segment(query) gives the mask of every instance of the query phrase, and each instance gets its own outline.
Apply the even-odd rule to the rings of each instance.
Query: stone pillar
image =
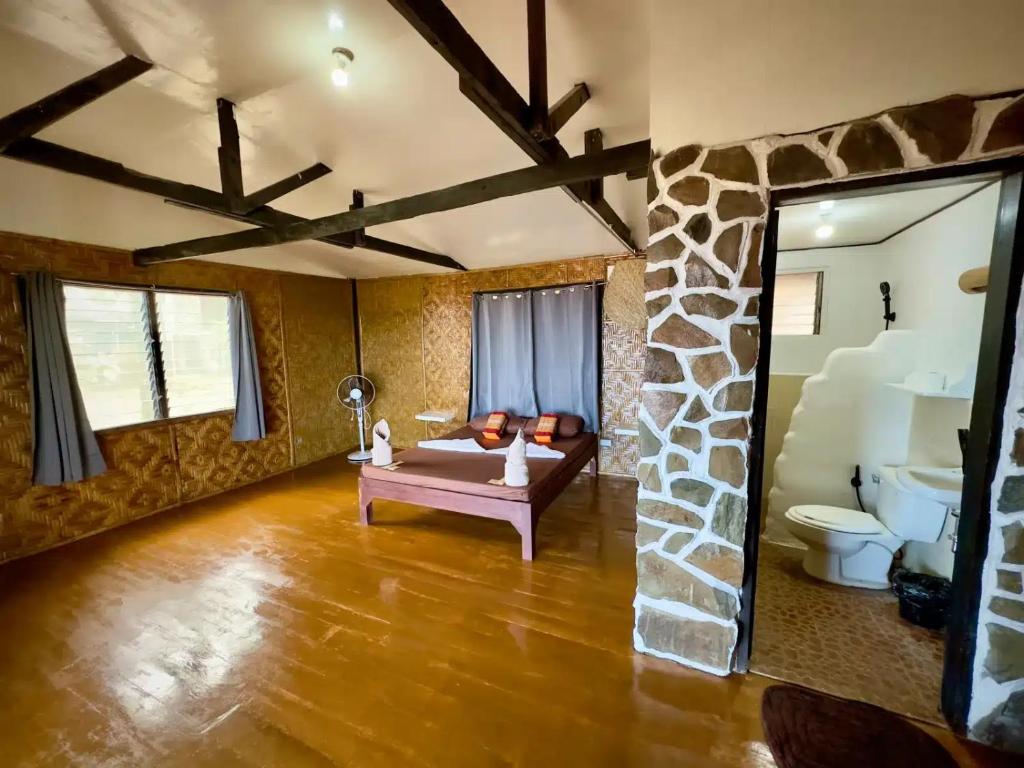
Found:
[[[684,146],[669,152],[652,165],[648,179],[650,237],[645,282],[648,345],[641,402],[637,545],[638,588],[635,603],[634,645],[640,650],[723,676],[731,670],[736,642],[746,518],[750,420],[759,343],[758,301],[761,289],[760,257],[769,189],[806,185],[854,176],[874,176],[1024,151],[1024,97],[1016,95],[974,99],[958,95],[921,105],[895,108],[864,119],[796,135],[765,137],[723,147]],[[1008,541],[1024,541],[1024,516],[1007,528]],[[1011,568],[1003,583],[1019,583],[1020,570]],[[1016,660],[1024,658],[1018,635],[1013,635]],[[1018,610],[999,601],[995,607]],[[1003,615],[1000,627],[1014,620]],[[1011,599],[1004,588],[998,597]]]

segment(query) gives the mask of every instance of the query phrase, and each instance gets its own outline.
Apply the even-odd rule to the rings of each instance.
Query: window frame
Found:
[[[815,303],[814,329],[812,333],[806,334],[775,334],[770,330],[770,335],[781,337],[798,338],[816,337],[824,335],[825,327],[825,321],[823,307],[823,296],[826,286],[828,266],[802,266],[777,270],[776,276],[817,273]]]
[[[191,295],[230,297],[232,293],[228,291],[149,285],[139,285],[109,282],[68,279],[59,279],[62,285],[143,292],[146,296],[146,312],[144,316],[144,333],[148,335],[149,351],[153,364],[153,380],[150,385],[153,390],[155,418],[93,430],[98,434],[110,434],[152,425],[174,424],[189,420],[218,415],[234,413],[235,407],[173,417],[168,415],[168,399],[156,302],[156,293],[175,293]]]

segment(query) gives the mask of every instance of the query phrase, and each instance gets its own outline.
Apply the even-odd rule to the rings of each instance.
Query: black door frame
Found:
[[[954,568],[953,598],[947,631],[941,701],[943,714],[956,732],[965,733],[971,695],[982,575],[988,542],[990,491],[999,457],[1003,417],[1015,340],[1015,322],[1024,272],[1024,157],[1010,157],[880,176],[836,181],[802,188],[771,191],[761,264],[762,290],[759,308],[760,351],[756,368],[747,492],[748,504],[744,549],[744,572],[741,590],[740,630],[735,663],[736,670],[747,672],[752,649],[764,463],[764,449],[771,350],[771,330],[776,274],[779,208],[790,205],[941,186],[956,181],[1002,179],[983,320],[982,337],[966,455],[966,470]]]

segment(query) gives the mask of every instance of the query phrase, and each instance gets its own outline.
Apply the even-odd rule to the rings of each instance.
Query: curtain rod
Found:
[[[222,290],[158,286],[154,284],[130,284],[111,282],[57,278],[60,283],[86,287],[111,288],[124,290],[149,291],[154,291],[162,293],[175,293],[201,295],[230,296],[232,292]]]
[[[579,287],[586,288],[603,286],[607,284],[607,280],[599,280],[580,283],[574,283],[556,284],[524,288],[517,288],[477,291],[473,291],[473,296],[510,294],[542,291],[563,290]]]

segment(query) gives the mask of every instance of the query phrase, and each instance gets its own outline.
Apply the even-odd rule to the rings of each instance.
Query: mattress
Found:
[[[370,479],[514,501],[530,501],[550,482],[555,482],[562,478],[579,458],[595,447],[597,434],[584,432],[572,438],[558,438],[549,446],[566,454],[562,459],[527,459],[530,478],[530,484],[521,488],[490,484],[487,480],[504,478],[505,456],[493,456],[415,447],[396,453],[393,458],[403,463],[394,471],[363,464],[360,475]],[[445,435],[443,439],[475,438],[485,449],[505,447],[511,444],[514,436],[508,435],[496,441],[482,439],[481,434],[467,425]],[[527,442],[534,442],[534,438],[526,437]]]

